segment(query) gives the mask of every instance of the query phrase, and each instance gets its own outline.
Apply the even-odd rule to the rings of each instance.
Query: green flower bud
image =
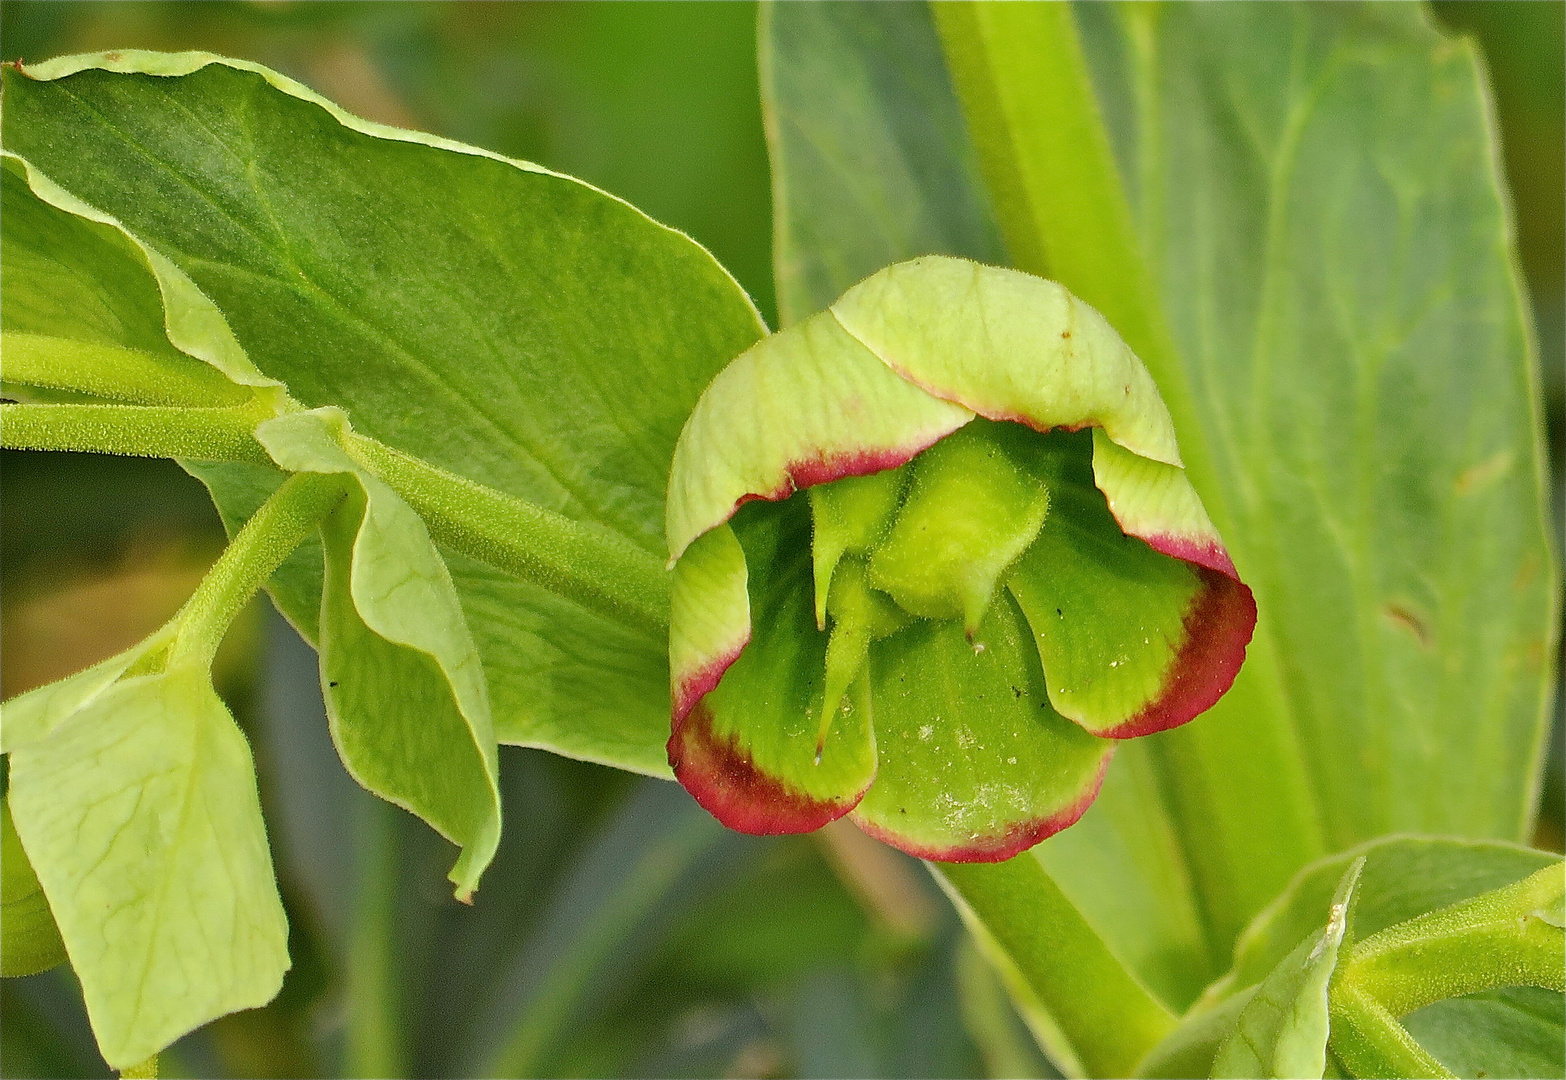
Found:
[[[950,860],[1005,859],[1076,820],[1094,798],[1115,741],[1183,724],[1207,708],[1233,683],[1255,623],[1255,607],[1182,470],[1169,416],[1145,368],[1097,313],[1054,283],[953,258],[929,257],[888,268],[852,289],[829,310],[756,344],[716,378],[691,415],[676,450],[666,511],[674,580],[671,641],[673,727],[668,752],[677,777],[720,821],[747,832],[804,832],[850,812],[864,830],[918,856]]]

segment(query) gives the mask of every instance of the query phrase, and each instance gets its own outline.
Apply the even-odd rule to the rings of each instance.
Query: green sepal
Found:
[[[875,738],[863,678],[850,685],[846,706],[834,714],[830,733],[816,758],[828,638],[815,630],[808,511],[803,499],[776,508],[762,507],[737,517],[732,525],[748,567],[749,643],[721,674],[721,681],[700,700],[685,698],[686,712],[675,716],[668,754],[676,776],[708,810],[733,829],[760,834],[808,831],[848,813],[869,786],[876,770]]]

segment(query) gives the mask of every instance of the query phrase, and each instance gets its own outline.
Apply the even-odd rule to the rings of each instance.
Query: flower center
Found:
[[[832,720],[854,680],[865,671],[870,643],[895,631],[916,618],[961,619],[972,641],[1004,575],[1035,539],[1049,510],[1047,487],[1020,464],[1007,445],[1033,434],[1011,425],[975,420],[899,468],[809,488],[814,525],[813,553],[817,625],[830,631],[825,688],[818,738],[818,756]]]

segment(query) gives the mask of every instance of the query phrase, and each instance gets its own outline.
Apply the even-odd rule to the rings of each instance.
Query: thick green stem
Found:
[[[1418,1043],[1385,1007],[1368,994],[1352,987],[1334,988],[1329,1000],[1332,1051],[1354,1076],[1401,1078],[1446,1078],[1454,1075]]]
[[[397,998],[398,976],[395,904],[400,853],[398,839],[399,809],[377,798],[360,797],[355,803],[355,872],[352,931],[350,937],[347,978],[348,1017],[344,1069],[346,1076],[360,1078],[390,1078],[408,1075]]]
[[[671,578],[657,557],[606,528],[570,519],[437,468],[369,439],[351,434],[347,446],[348,452],[396,490],[424,520],[433,537],[440,543],[497,568],[526,579],[599,612],[661,636],[668,628]]]
[[[1174,1028],[1175,1018],[1116,957],[1033,856],[1025,854],[1002,863],[934,864],[952,893],[989,932],[1012,961],[1089,1076],[1129,1076],[1143,1056]]]
[[[339,475],[301,473],[290,476],[238,532],[187,603],[181,615],[180,628],[170,650],[169,667],[187,662],[208,668],[227,629],[244,607],[288,555],[312,532],[323,517],[342,499],[347,479]]]
[[[73,391],[108,399],[142,405],[229,406],[242,404],[252,395],[252,388],[232,382],[218,369],[193,358],[161,356],[134,349],[32,334],[6,333],[0,336],[0,348],[4,356],[3,379],[9,384]]]
[[[1206,500],[1217,491],[1190,390],[1164,319],[1135,229],[1069,4],[943,3],[931,4],[955,86],[962,103],[1014,267],[1059,281],[1100,311],[1149,368],[1174,416],[1187,469]]]
[[[1147,365],[1173,417],[1185,466],[1218,529],[1235,541],[1232,552],[1245,573],[1244,531],[1236,528],[1192,386],[1176,346],[1136,227],[1094,89],[1071,3],[932,3],[944,52],[1015,267],[1055,279],[1099,310]],[[1222,946],[1284,885],[1297,867],[1325,853],[1320,822],[1295,733],[1286,721],[1281,665],[1264,609],[1243,673],[1214,715],[1162,740],[1154,758],[1171,783],[1171,798],[1184,835],[1205,837],[1190,855],[1211,937]],[[1245,761],[1248,767],[1215,776],[1209,766],[1217,760]],[[1153,19],[1152,6],[1129,5],[1125,17]],[[1221,798],[1203,789],[1223,789]]]
[[[1335,985],[1366,993],[1398,1018],[1435,1002],[1495,988],[1524,985],[1566,990],[1566,971],[1562,965],[1563,931],[1534,913],[1560,900],[1563,889],[1562,867],[1555,863],[1509,886],[1392,926],[1354,945],[1340,968]]]
[[[271,415],[271,408],[257,402],[232,407],[200,408],[153,406],[0,404],[0,438],[5,448],[94,452],[130,456],[182,458],[199,461],[230,461],[272,465],[271,459],[251,434],[257,423]]]

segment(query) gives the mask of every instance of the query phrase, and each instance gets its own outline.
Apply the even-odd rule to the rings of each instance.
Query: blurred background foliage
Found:
[[[814,836],[763,840],[725,832],[676,787],[529,750],[502,748],[506,840],[471,910],[453,902],[444,876],[452,853],[429,829],[359,790],[339,766],[326,732],[312,652],[270,608],[259,604],[224,645],[219,684],[256,746],[263,796],[290,923],[294,966],[273,1005],[208,1024],[164,1055],[165,1076],[591,1076],[926,1077],[1053,1075],[922,867],[841,824]],[[301,80],[360,116],[460,139],[584,178],[692,235],[729,267],[773,324],[769,185],[755,70],[755,7],[750,3],[100,2],[6,1],[0,9],[0,51],[8,61],[111,48],[198,49],[255,60]],[[6,698],[131,645],[173,613],[221,547],[223,533],[200,485],[169,462],[7,452],[0,467],[0,690]],[[1563,240],[1563,11],[1560,1],[1465,0],[1435,4],[1440,19],[1479,40],[1489,61],[1541,349],[1561,521]],[[64,968],[0,985],[0,1076],[109,1076],[96,1053],[72,975]],[[1559,706],[1539,844],[1561,848],[1561,730]]]

